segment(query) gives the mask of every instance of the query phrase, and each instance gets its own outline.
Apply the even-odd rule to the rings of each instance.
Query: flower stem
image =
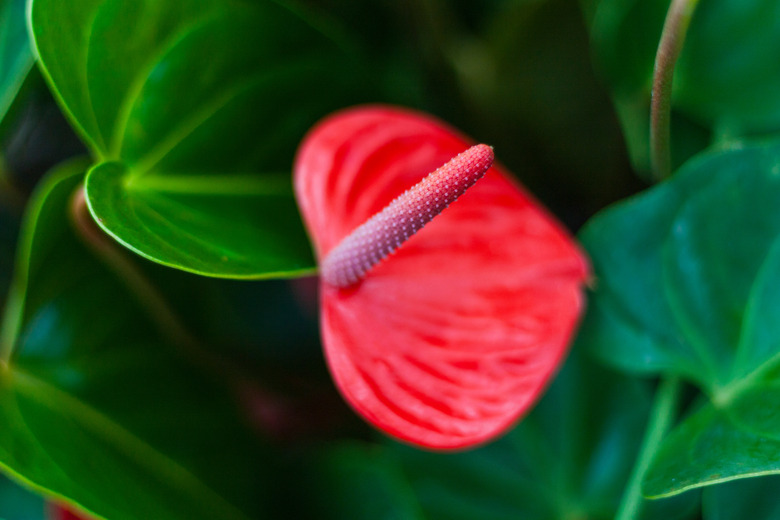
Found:
[[[651,118],[650,141],[652,166],[655,176],[660,180],[667,178],[671,173],[670,121],[671,111],[671,100],[674,69],[682,48],[693,13],[699,0],[672,0],[664,24],[655,60],[651,102]]]
[[[161,331],[171,342],[180,347],[195,344],[196,340],[192,337],[160,293],[142,272],[132,259],[107,235],[99,228],[92,218],[87,206],[83,186],[79,186],[73,194],[71,201],[71,216],[74,227],[79,236],[88,247],[116,274],[140,301],[148,312],[149,317],[156,323]]]
[[[614,520],[628,520],[637,518],[644,498],[641,492],[641,483],[661,441],[670,428],[677,413],[678,403],[682,386],[680,380],[676,377],[671,377],[662,380],[657,390],[642,444],[628,484]]]
[[[252,427],[265,436],[280,437],[279,432],[286,433],[287,418],[293,416],[292,404],[282,400],[256,382],[247,369],[229,359],[210,350],[189,331],[164,296],[148,278],[127,251],[110,237],[96,223],[88,210],[83,184],[76,189],[71,198],[70,215],[75,231],[81,239],[118,277],[138,300],[161,333],[182,356],[231,389]],[[0,360],[0,370],[4,367]]]
[[[103,231],[92,218],[87,205],[83,185],[79,185],[71,197],[70,216],[76,233],[90,250],[120,279],[139,302],[162,335],[190,361],[221,378],[237,382],[245,382],[251,379],[245,374],[244,370],[206,348],[195,336],[191,334],[164,296],[148,278],[127,251]]]
[[[0,324],[0,372],[9,366],[21,325],[23,297],[18,287],[18,283],[14,280],[10,289]]]

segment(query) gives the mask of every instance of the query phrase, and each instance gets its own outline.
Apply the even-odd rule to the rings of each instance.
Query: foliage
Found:
[[[670,0],[531,0],[376,2],[291,0],[0,0],[0,406],[0,519],[43,519],[59,503],[85,516],[114,519],[285,518],[503,519],[508,518],[777,519],[780,479],[780,240],[780,4],[775,0],[701,0],[687,32],[670,95],[672,177],[650,186],[650,109],[654,59]],[[457,453],[433,452],[391,441],[355,416],[328,375],[317,330],[319,309],[334,301],[313,279],[324,227],[312,229],[306,205],[294,197],[292,174],[298,148],[316,122],[338,110],[368,102],[401,105],[429,114],[494,147],[499,162],[570,228],[575,229],[592,265],[586,314],[563,368],[530,355],[522,367],[554,376],[541,399],[505,436]],[[411,331],[429,345],[454,332],[489,346],[507,323],[489,321],[515,307],[536,309],[546,301],[485,287],[477,301],[488,303],[451,327],[460,299],[452,290],[425,294],[428,275],[408,280],[437,313],[383,289],[381,305],[349,308],[358,321],[342,333],[357,331],[376,372],[394,367],[370,346]],[[502,250],[532,255],[538,248],[492,224],[474,241],[459,227],[447,235],[458,247],[432,261],[433,272],[473,253],[473,279],[483,279]],[[372,193],[393,198],[385,174],[320,194],[326,227],[359,225]],[[425,348],[403,346],[423,358],[405,378],[428,405],[441,386],[420,383],[437,374]],[[486,370],[475,355],[449,384],[476,392],[466,374]],[[399,158],[388,156],[375,171],[393,172]],[[335,142],[319,160],[343,158]],[[381,138],[367,129],[348,142]],[[506,264],[507,280],[528,271]],[[369,158],[344,154],[358,168]],[[412,422],[434,413],[421,407]],[[398,404],[390,398],[367,408]]]

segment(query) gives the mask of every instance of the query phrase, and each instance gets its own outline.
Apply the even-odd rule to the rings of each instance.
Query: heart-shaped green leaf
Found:
[[[12,299],[5,319],[2,351],[7,362],[0,370],[0,467],[48,494],[77,503],[80,507],[111,519],[169,519],[258,518],[267,514],[263,492],[267,484],[263,468],[267,452],[239,415],[237,401],[227,388],[188,360],[189,356],[159,338],[158,333],[131,293],[78,242],[68,227],[67,210],[70,195],[81,180],[84,164],[70,164],[45,182],[30,205],[24,229]]]
[[[1,123],[34,62],[28,38],[25,16],[25,0],[0,0],[0,121]]]
[[[148,177],[144,176],[131,180],[126,165],[118,162],[104,162],[90,170],[86,182],[90,210],[114,238],[136,252],[164,264],[207,275],[236,278],[256,278],[310,272],[312,264],[308,243],[301,235],[301,221],[293,200],[290,175],[172,175]],[[179,226],[180,221],[190,227]]]
[[[92,213],[101,227],[128,247],[157,262],[200,274],[236,278],[258,278],[312,272],[314,263],[291,191],[276,172],[289,172],[297,143],[311,124],[335,108],[360,100],[360,70],[350,56],[298,12],[274,1],[179,0],[167,2],[82,1],[34,0],[32,7],[33,34],[43,68],[54,91],[99,163],[88,172],[87,196]]]
[[[780,416],[774,396],[780,399],[780,357],[777,352],[780,329],[780,256],[780,144],[775,142],[714,152],[689,162],[671,180],[592,219],[580,236],[590,252],[598,282],[581,337],[603,360],[631,371],[677,373],[695,382],[710,399],[663,442],[646,476],[644,492],[653,495],[666,495],[725,480],[780,471]]]
[[[775,57],[780,51],[780,6],[773,0],[720,0],[716,2],[701,2],[693,17],[675,73],[673,97],[672,146],[676,164],[706,147],[710,140],[730,139],[760,132],[780,131],[780,98],[776,94],[780,89],[780,67]],[[649,106],[654,60],[669,0],[594,0],[587,3],[595,61],[610,85],[634,165],[641,170],[649,170]]]

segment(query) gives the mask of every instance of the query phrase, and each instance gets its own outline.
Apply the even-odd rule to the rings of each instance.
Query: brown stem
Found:
[[[187,329],[162,295],[146,276],[125,249],[104,232],[96,223],[88,209],[83,184],[76,189],[71,198],[70,215],[74,228],[81,239],[118,277],[139,301],[151,319],[172,344],[189,360],[206,369],[207,373],[214,375],[224,384],[229,384],[246,414],[263,434],[276,437],[278,416],[289,412],[290,406],[285,401],[278,399],[257,384],[244,368],[216,354],[201,344]],[[270,419],[254,412],[259,403],[277,414]]]
[[[149,316],[172,343],[180,347],[196,345],[197,341],[187,330],[154,285],[151,283],[125,251],[95,223],[88,209],[83,186],[79,186],[72,195],[70,216],[75,229],[82,240],[124,283],[148,312]]]
[[[699,0],[672,0],[665,21],[655,60],[651,104],[651,121],[650,140],[652,167],[658,181],[667,178],[671,173],[671,145],[670,130],[671,100],[674,70],[682,48],[692,16]]]

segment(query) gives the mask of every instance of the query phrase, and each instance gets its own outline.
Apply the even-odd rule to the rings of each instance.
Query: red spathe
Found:
[[[588,262],[563,227],[495,164],[476,185],[352,287],[341,289],[321,283],[322,333],[326,358],[335,381],[347,401],[370,422],[386,432],[412,444],[435,449],[463,448],[484,442],[506,431],[535,402],[563,359],[584,305],[582,286],[588,275]],[[295,166],[296,197],[320,260],[348,234],[423,177],[475,143],[424,114],[389,107],[369,106],[350,109],[331,116],[312,130],[300,147]]]

